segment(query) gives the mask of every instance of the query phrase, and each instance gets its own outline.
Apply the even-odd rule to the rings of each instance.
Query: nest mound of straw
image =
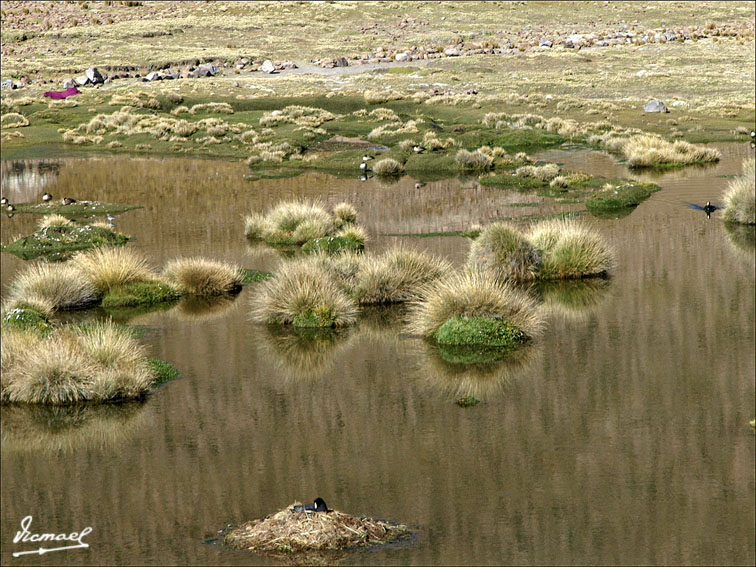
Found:
[[[293,505],[271,516],[248,522],[229,532],[225,537],[225,543],[231,547],[253,551],[272,553],[289,553],[334,550],[370,546],[388,543],[409,535],[408,527],[383,521],[357,517],[334,510],[329,512],[293,512]]]

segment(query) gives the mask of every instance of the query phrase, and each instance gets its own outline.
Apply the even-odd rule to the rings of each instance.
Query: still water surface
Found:
[[[323,496],[332,508],[408,524],[418,533],[413,544],[352,554],[346,560],[353,564],[754,564],[754,436],[747,424],[754,417],[755,321],[753,234],[733,238],[715,213],[711,221],[682,202],[718,201],[730,174],[737,174],[750,148],[728,144],[717,167],[670,172],[652,179],[664,188],[622,219],[582,218],[606,237],[616,251],[617,267],[605,286],[543,290],[548,329],[536,348],[490,375],[456,375],[425,342],[401,335],[402,308],[370,310],[355,328],[313,340],[250,323],[247,310],[255,287],[247,287],[235,301],[220,305],[188,303],[128,320],[143,328],[152,356],[175,363],[184,377],[161,388],[144,403],[62,415],[34,408],[2,407],[2,564],[270,564],[270,559],[205,543],[222,527],[273,513],[294,501]],[[463,263],[470,241],[457,237],[414,238],[395,234],[459,230],[500,217],[545,214],[579,208],[546,202],[529,208],[512,204],[539,201],[531,195],[484,188],[471,181],[446,180],[417,189],[409,177],[391,186],[314,174],[286,180],[245,182],[243,165],[212,161],[131,159],[122,157],[60,160],[54,163],[2,162],[2,190],[14,201],[38,200],[41,193],[144,205],[117,218],[116,223],[157,266],[178,255],[204,255],[275,272],[278,254],[245,242],[242,215],[294,196],[353,202],[370,233],[369,251],[402,242]],[[12,558],[10,553],[35,547],[11,542],[27,514],[38,532],[72,532],[92,525],[88,549]],[[545,156],[586,172],[608,176],[632,176],[604,153],[553,151]],[[19,214],[1,221],[3,243],[33,230],[34,217]],[[2,253],[2,292],[25,262]],[[452,401],[467,390],[483,399],[478,407],[463,410]]]

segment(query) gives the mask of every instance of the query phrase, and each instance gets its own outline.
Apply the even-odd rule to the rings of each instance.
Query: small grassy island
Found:
[[[725,222],[752,225],[756,225],[756,196],[755,181],[756,175],[755,162],[754,157],[743,161],[743,173],[730,181],[724,196],[725,205],[724,218]]]
[[[76,223],[61,215],[52,214],[44,216],[38,223],[38,230],[7,245],[1,247],[2,251],[8,252],[26,260],[44,256],[49,259],[65,259],[71,256],[74,251],[100,246],[115,246],[124,244],[130,239],[125,235],[114,231],[108,223]]]

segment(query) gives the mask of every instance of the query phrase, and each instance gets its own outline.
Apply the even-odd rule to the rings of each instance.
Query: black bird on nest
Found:
[[[313,504],[295,505],[292,509],[292,511],[297,512],[328,512],[332,511],[328,509],[326,503],[322,498],[319,497],[314,500]]]

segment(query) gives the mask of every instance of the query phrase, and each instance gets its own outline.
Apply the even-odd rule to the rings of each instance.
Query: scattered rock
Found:
[[[262,65],[260,69],[264,72],[270,74],[275,72],[275,67],[271,61],[269,60],[265,60]]]
[[[91,84],[100,84],[104,83],[104,79],[96,67],[92,67],[85,71],[85,75]]]
[[[149,81],[162,80],[163,77],[162,77],[160,73],[154,71],[149,73],[141,80],[145,81]]]
[[[294,69],[298,68],[296,64],[294,62],[290,61],[286,61],[281,64],[281,69]]]
[[[669,111],[663,102],[659,100],[652,100],[647,102],[644,108],[644,112],[651,113],[658,113],[662,112],[667,114]]]
[[[72,88],[76,87],[76,83],[74,79],[72,78],[68,78],[70,79],[66,79],[63,83],[63,88],[66,89]]]
[[[82,76],[77,77],[76,76],[75,81],[78,86],[83,86],[89,84],[89,79],[86,75],[82,75]]]
[[[453,48],[448,48],[443,51],[445,55],[450,57],[454,56],[458,56],[460,55],[460,51],[456,48],[452,47]]]
[[[409,57],[409,54],[405,52],[401,52],[403,53],[397,53],[395,56],[395,61],[407,61]]]
[[[203,64],[198,67],[194,70],[195,76],[200,77],[204,77],[213,76],[217,75],[220,71],[219,67],[215,65],[211,64]]]
[[[549,40],[539,41],[539,47],[550,48],[553,46],[553,42]]]
[[[344,57],[343,56],[335,59],[334,64],[337,67],[345,67],[349,66],[348,60]]]
[[[7,80],[3,80],[0,84],[0,89],[4,90],[13,88],[13,81],[9,79]]]

